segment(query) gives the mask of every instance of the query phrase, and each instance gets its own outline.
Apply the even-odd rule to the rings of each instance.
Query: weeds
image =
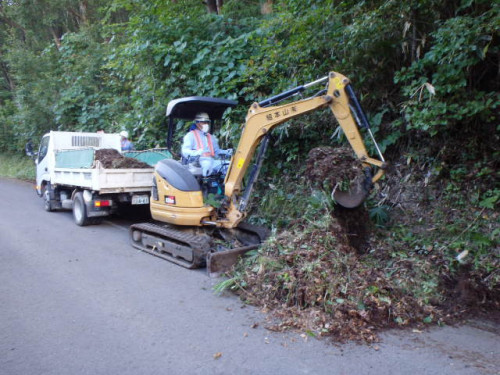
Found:
[[[35,178],[35,165],[33,161],[29,158],[23,155],[19,154],[0,154],[0,176],[2,177],[15,178],[25,180],[33,181]]]

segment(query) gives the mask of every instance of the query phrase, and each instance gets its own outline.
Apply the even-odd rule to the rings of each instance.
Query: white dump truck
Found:
[[[48,211],[53,211],[59,209],[72,209],[75,223],[81,226],[100,223],[104,217],[116,212],[121,207],[136,205],[148,205],[152,186],[154,168],[105,168],[101,162],[96,157],[97,150],[112,149],[121,152],[121,142],[119,134],[107,134],[51,131],[43,136],[36,159],[36,188],[38,195],[44,199],[44,208]]]

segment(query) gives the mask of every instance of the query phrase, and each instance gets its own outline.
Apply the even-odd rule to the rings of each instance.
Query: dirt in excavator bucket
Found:
[[[134,168],[142,169],[143,168],[152,168],[151,166],[134,158],[124,157],[120,152],[115,149],[100,149],[95,151],[95,161],[99,160],[103,168],[121,169]]]
[[[338,204],[331,214],[335,217],[342,229],[343,235],[349,245],[356,250],[357,253],[364,253],[368,245],[369,232],[369,221],[368,212],[361,204],[366,197],[367,193],[362,186],[365,176],[360,162],[354,156],[351,149],[347,148],[334,148],[325,146],[312,149],[309,153],[307,163],[306,176],[312,185],[328,191],[337,187],[334,197]],[[349,187],[345,192],[341,189],[346,187]]]
[[[333,191],[333,197],[338,204],[346,208],[353,208],[359,206],[365,199],[368,193],[364,187],[364,183],[366,179],[361,163],[357,159],[350,148],[335,148],[327,146],[323,146],[312,149],[308,154],[306,176],[313,184],[324,189],[329,189]]]

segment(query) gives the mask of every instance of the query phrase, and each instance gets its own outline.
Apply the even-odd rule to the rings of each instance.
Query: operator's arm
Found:
[[[212,137],[215,156],[225,155],[227,156],[231,156],[233,152],[233,149],[228,149],[226,150],[220,149],[217,138],[213,136]]]
[[[183,141],[181,152],[184,157],[186,158],[194,156],[198,156],[202,153],[201,152],[197,150],[196,142],[194,136],[191,131],[184,136]]]
[[[213,136],[212,135],[213,142],[214,152],[216,156],[224,155],[228,155],[228,151],[230,150],[226,150],[220,149],[217,138]]]

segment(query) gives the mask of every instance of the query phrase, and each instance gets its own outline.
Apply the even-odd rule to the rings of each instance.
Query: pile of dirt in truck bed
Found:
[[[294,222],[293,226],[269,239],[257,254],[248,257],[237,265],[228,284],[248,303],[258,306],[269,315],[266,328],[277,331],[298,330],[306,336],[316,337],[327,336],[336,341],[354,341],[371,343],[379,341],[378,333],[384,329],[396,327],[412,327],[417,330],[429,325],[455,322],[477,307],[484,306],[491,311],[500,308],[500,292],[494,292],[496,287],[485,288],[479,279],[447,255],[445,250],[430,247],[423,249],[401,248],[402,243],[389,241],[392,232],[374,228],[365,206],[350,210],[327,210],[315,217],[310,216]],[[355,177],[360,169],[349,152],[323,147],[311,151],[305,174],[312,185],[322,185],[325,180],[330,186],[337,183],[331,176],[344,171],[346,176]],[[450,258],[454,267],[463,270],[458,273],[451,273]]]
[[[119,152],[115,149],[100,149],[95,151],[95,161],[99,161],[102,167],[108,169],[116,169],[139,168],[139,169],[146,168],[153,168],[146,163],[130,157],[125,157]]]

